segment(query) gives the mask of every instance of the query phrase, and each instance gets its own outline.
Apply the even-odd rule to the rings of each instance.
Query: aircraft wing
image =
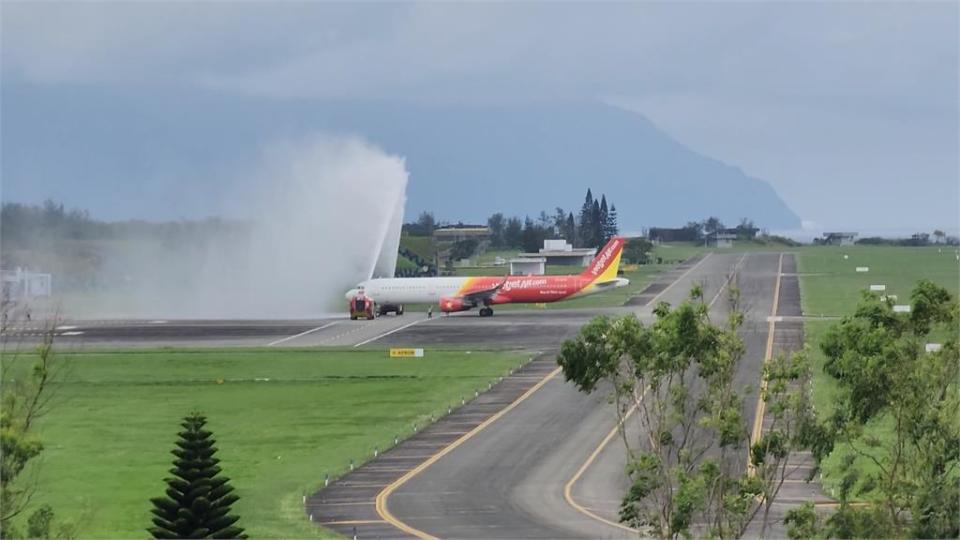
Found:
[[[493,287],[484,290],[476,291],[463,295],[463,301],[478,304],[493,297],[506,283],[509,276],[505,276],[503,280]]]

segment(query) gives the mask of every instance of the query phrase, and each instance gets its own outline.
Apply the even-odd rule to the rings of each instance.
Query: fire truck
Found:
[[[356,320],[362,318],[369,320],[374,319],[376,315],[374,301],[365,295],[362,290],[358,294],[348,301],[351,320]]]

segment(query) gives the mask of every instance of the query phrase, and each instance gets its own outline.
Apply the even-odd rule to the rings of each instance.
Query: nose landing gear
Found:
[[[484,307],[479,310],[479,316],[482,317],[489,317],[493,315],[493,309],[490,307]]]

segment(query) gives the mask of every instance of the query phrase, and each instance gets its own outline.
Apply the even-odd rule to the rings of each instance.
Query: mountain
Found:
[[[216,203],[238,177],[255,165],[264,147],[275,141],[321,133],[360,135],[390,153],[404,156],[410,175],[406,218],[427,209],[440,219],[482,222],[493,212],[532,216],[559,206],[576,212],[588,186],[616,204],[623,231],[639,231],[642,227],[679,225],[713,215],[730,224],[748,216],[760,226],[775,229],[797,228],[801,221],[765,180],[749,177],[737,168],[698,153],[671,138],[641,115],[598,103],[554,103],[546,105],[429,105],[402,103],[319,102],[306,100],[276,101],[192,90],[145,91],[137,88],[109,92],[97,87],[44,87],[4,81],[2,127],[4,200],[38,201],[48,196],[107,218],[167,219],[215,214],[221,210]]]

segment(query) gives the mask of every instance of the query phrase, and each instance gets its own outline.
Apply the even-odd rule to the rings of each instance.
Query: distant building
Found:
[[[678,242],[694,242],[698,241],[696,229],[690,228],[671,228],[651,227],[648,232],[648,239],[652,242],[657,244],[661,243]]]
[[[510,260],[510,275],[543,275],[545,272],[546,257],[522,257],[516,258]]]
[[[547,265],[556,265],[577,266],[584,267],[588,266],[596,253],[596,249],[590,248],[573,248],[566,240],[560,239],[558,240],[544,240],[544,247],[540,249],[538,253],[521,253],[518,257],[525,258],[544,258]]]
[[[758,227],[737,227],[733,228],[726,228],[718,231],[722,233],[734,235],[738,239],[751,240],[755,239],[760,230]]]
[[[4,301],[17,301],[31,298],[48,297],[52,294],[52,276],[48,273],[40,273],[22,269],[18,267],[16,270],[2,270],[2,293]]]
[[[720,232],[710,236],[709,241],[710,245],[719,248],[728,248],[732,247],[733,243],[738,237],[736,234],[733,234]]]
[[[433,235],[434,239],[438,241],[445,241],[456,242],[471,239],[475,239],[479,241],[489,240],[490,236],[490,228],[483,226],[463,225],[465,226],[455,226],[439,228],[434,230]]]
[[[857,233],[851,232],[825,232],[823,235],[823,243],[830,245],[839,245],[843,246],[848,245],[853,245]]]

